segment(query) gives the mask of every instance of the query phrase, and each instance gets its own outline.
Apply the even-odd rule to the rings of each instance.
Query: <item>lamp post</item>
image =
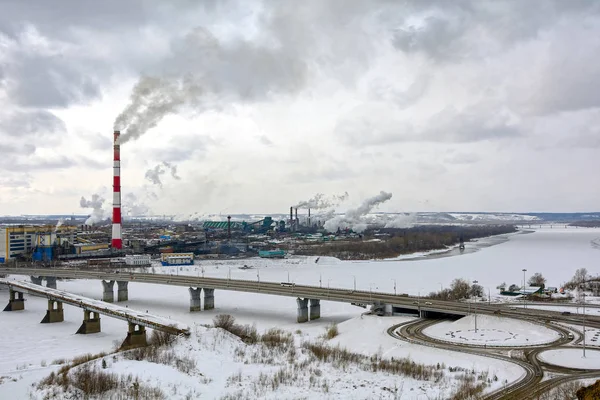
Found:
[[[321,289],[322,285],[322,274],[320,274],[319,281],[319,286]]]
[[[477,318],[476,309],[476,305],[474,305],[474,321],[475,333],[477,333]],[[477,285],[479,281],[475,280],[473,282],[474,285]]]
[[[586,333],[585,316],[585,298],[586,296],[585,291],[582,296],[583,296],[583,358],[585,358],[586,343],[585,340]]]
[[[396,295],[396,279],[392,279],[392,280],[394,283],[394,295]]]
[[[331,279],[328,279],[327,289],[328,289],[327,296],[329,299],[330,291],[330,283]]]
[[[290,278],[289,271],[287,271],[287,282],[289,283],[290,282]]]
[[[357,276],[353,275],[354,283],[354,291],[356,291],[356,277]]]
[[[526,277],[525,279],[525,274],[527,270],[528,269],[522,269],[523,273],[523,286],[524,304],[524,308],[526,308],[526,300],[525,285]]]

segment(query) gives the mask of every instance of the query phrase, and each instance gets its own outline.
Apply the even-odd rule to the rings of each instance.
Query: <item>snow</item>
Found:
[[[544,362],[558,366],[581,369],[592,369],[596,370],[600,369],[600,350],[594,350],[586,349],[586,354],[584,359],[582,349],[562,349],[555,349],[542,352],[538,354],[538,359]]]
[[[329,257],[299,257],[282,260],[268,260],[256,258],[241,260],[202,260],[193,266],[171,267],[154,266],[155,272],[226,278],[255,280],[281,282],[289,280],[299,284],[352,288],[355,280],[357,289],[393,293],[396,282],[398,293],[416,294],[439,290],[440,286],[448,287],[454,278],[477,279],[481,285],[495,293],[498,283],[520,283],[523,277],[522,268],[527,268],[530,274],[540,271],[546,278],[548,286],[557,286],[571,278],[577,268],[587,268],[591,275],[600,274],[599,251],[590,244],[600,236],[600,229],[541,229],[533,233],[511,235],[508,241],[471,253],[466,252],[452,257],[421,257],[413,260],[343,261]],[[519,367],[496,360],[405,343],[388,336],[385,330],[405,317],[379,318],[359,317],[366,310],[344,303],[321,301],[321,319],[302,324],[296,322],[296,302],[294,298],[239,292],[215,291],[215,310],[189,313],[189,294],[185,287],[129,282],[129,300],[118,305],[140,310],[194,327],[200,324],[211,324],[216,314],[232,314],[240,324],[254,324],[260,332],[275,326],[291,332],[302,330],[302,340],[314,340],[324,333],[325,327],[332,323],[339,323],[340,336],[331,341],[365,353],[382,351],[385,356],[410,356],[415,362],[432,363],[442,362],[483,372],[490,370],[497,374],[500,382],[516,380],[523,372]],[[81,309],[69,306],[64,307],[65,322],[40,325],[47,308],[47,300],[26,295],[25,311],[0,313],[0,340],[4,357],[0,358],[0,376],[8,376],[0,386],[0,398],[27,398],[30,384],[50,374],[58,366],[49,366],[52,360],[108,350],[125,339],[127,328],[126,322],[103,316],[101,334],[75,335],[83,316]],[[378,398],[380,394],[369,392],[374,387],[394,387],[397,377],[369,375],[363,370],[335,375],[352,389],[332,388],[331,398]],[[98,300],[102,298],[102,284],[95,280],[58,281],[59,290]],[[229,353],[215,353],[203,373],[217,375],[236,374],[238,365],[231,364]],[[404,398],[415,398],[420,389],[411,383],[413,391],[404,386]],[[424,390],[430,398],[435,398],[440,391],[431,387]],[[0,290],[0,304],[8,302],[8,290]],[[197,365],[204,365],[205,353],[201,355]],[[534,331],[529,342],[538,340]],[[129,368],[124,360],[122,365],[114,368]],[[251,269],[239,269],[247,264]],[[279,393],[273,397],[286,398]],[[205,398],[212,398],[209,391]],[[467,249],[475,244],[467,243]],[[29,277],[9,276],[21,279]]]
[[[433,338],[449,342],[475,345],[504,346],[527,346],[545,344],[556,340],[560,338],[559,334],[555,331],[533,323],[507,318],[493,316],[472,314],[453,322],[445,321],[435,324],[425,329],[423,333]],[[477,332],[475,332],[475,316],[477,320]]]
[[[525,304],[527,305],[522,304],[513,306],[521,308],[525,307],[533,309],[537,309],[550,311],[563,312],[569,312],[572,314],[579,314],[583,316],[583,308],[581,304],[570,306],[558,306],[542,305],[530,303]],[[586,305],[585,310],[585,315],[592,316],[600,316],[600,307],[596,306],[592,307]]]
[[[502,387],[505,381],[512,382],[523,376],[524,372],[522,368],[514,364],[490,358],[463,353],[458,358],[456,352],[438,349],[402,341],[389,336],[386,330],[394,325],[411,321],[415,319],[414,317],[395,317],[383,318],[367,315],[346,321],[338,325],[339,335],[329,341],[330,344],[342,346],[365,355],[380,354],[384,357],[403,358],[407,357],[419,362],[431,365],[441,363],[451,367],[458,367],[468,369],[474,369],[478,371],[488,371],[490,376],[497,376],[498,380],[492,384],[489,390],[494,390]],[[436,398],[434,395],[429,398]]]

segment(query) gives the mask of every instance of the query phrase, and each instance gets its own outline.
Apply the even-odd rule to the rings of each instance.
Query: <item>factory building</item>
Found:
[[[151,259],[150,255],[126,255],[125,258],[125,264],[128,266],[146,266],[151,264]]]
[[[58,246],[72,246],[77,238],[77,227],[63,226],[57,229],[53,226],[45,225],[47,226],[8,226],[0,227],[0,263],[6,263],[13,259],[31,254],[33,261],[39,261],[52,260],[55,254],[54,249]]]
[[[161,264],[164,266],[193,265],[194,263],[194,253],[166,253],[161,255]]]

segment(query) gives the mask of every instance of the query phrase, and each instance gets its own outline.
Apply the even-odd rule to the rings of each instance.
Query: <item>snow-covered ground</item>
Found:
[[[528,273],[541,272],[547,279],[547,284],[555,286],[570,279],[577,268],[587,268],[592,275],[600,273],[598,249],[592,247],[591,241],[600,237],[600,229],[557,230],[543,229],[532,234],[512,235],[508,241],[479,251],[446,258],[420,258],[409,261],[343,261],[326,257],[305,257],[282,260],[251,259],[247,260],[201,261],[190,267],[155,267],[156,272],[227,278],[282,282],[288,280],[302,284],[352,288],[355,281],[357,289],[390,292],[404,293],[415,294],[439,290],[440,286],[448,287],[454,278],[476,279],[493,293],[500,282],[519,283],[523,276],[521,269],[527,267]],[[482,372],[492,368],[500,375],[503,368],[514,368],[509,366],[490,367],[489,359],[476,360],[462,354],[421,347],[413,348],[381,333],[395,322],[394,318],[362,319],[371,323],[364,327],[354,326],[364,309],[342,303],[321,301],[321,319],[303,324],[296,323],[296,302],[293,298],[247,293],[215,291],[215,310],[189,313],[189,292],[183,287],[133,283],[129,284],[129,301],[117,304],[175,320],[188,325],[210,324],[216,314],[232,314],[241,324],[254,324],[260,332],[275,326],[291,332],[301,328],[303,340],[313,340],[324,333],[326,325],[340,323],[340,336],[332,342],[353,338],[348,346],[353,350],[378,352],[380,348],[388,354],[403,354],[423,363],[448,359]],[[125,322],[106,317],[102,318],[102,333],[90,335],[75,335],[83,317],[81,309],[65,306],[65,322],[39,325],[47,306],[46,300],[27,296],[26,311],[0,313],[0,348],[4,357],[0,358],[0,376],[8,376],[0,386],[0,398],[24,398],[31,383],[44,377],[54,368],[47,366],[55,359],[108,350],[125,338],[127,326]],[[103,288],[99,281],[58,281],[58,289],[101,300]],[[518,368],[507,372],[498,382],[518,378]],[[8,292],[0,289],[0,304],[8,301]],[[380,331],[373,335],[363,330],[372,328]],[[252,268],[241,269],[245,265]]]
[[[423,333],[433,338],[449,342],[485,346],[525,346],[545,344],[559,339],[559,334],[553,330],[529,322],[494,316],[472,314],[453,322],[445,321],[433,325],[425,329]],[[475,331],[475,318],[477,322],[477,331]]]
[[[538,359],[549,364],[571,368],[584,369],[600,369],[600,350],[594,350],[586,349],[585,358],[583,356],[583,349],[557,349],[545,351],[538,354]]]
[[[362,316],[344,322],[338,325],[339,335],[328,342],[332,344],[337,344],[363,354],[380,354],[385,357],[392,357],[396,358],[407,357],[419,362],[430,364],[442,363],[450,367],[460,367],[468,370],[487,371],[490,376],[497,376],[498,380],[492,384],[491,389],[496,389],[502,386],[505,381],[512,382],[524,375],[523,369],[516,365],[498,360],[463,353],[459,358],[456,352],[442,350],[405,342],[394,338],[387,334],[387,330],[390,326],[414,320],[414,317],[397,317],[383,318],[372,316]],[[429,398],[436,398],[434,395]]]

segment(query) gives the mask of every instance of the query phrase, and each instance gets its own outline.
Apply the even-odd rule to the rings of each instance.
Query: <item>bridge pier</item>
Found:
[[[31,276],[31,281],[33,284],[40,285],[41,287],[42,283],[42,279],[44,279],[40,276],[36,277],[35,276]]]
[[[57,278],[55,277],[45,277],[46,281],[46,287],[54,289],[57,289]]]
[[[190,312],[201,311],[201,303],[200,294],[202,290],[202,288],[197,288],[195,289],[191,287],[189,288],[190,298]]]
[[[125,349],[137,347],[147,346],[146,331],[144,326],[140,325],[130,322],[128,322],[128,332],[126,338],[121,346],[122,349]]]
[[[112,281],[106,281],[102,280],[103,290],[103,301],[111,303],[115,302],[114,301],[114,285],[115,281],[111,280]]]
[[[117,301],[119,302],[124,301],[128,301],[128,281],[117,281],[118,288],[117,295]]]
[[[209,310],[214,309],[214,289],[209,289],[205,288],[203,289],[204,295],[204,310]]]
[[[76,333],[79,334],[88,334],[97,333],[101,332],[100,316],[97,312],[91,311],[84,309],[84,318],[82,324]]]
[[[311,321],[315,320],[320,318],[320,300],[318,299],[309,299],[310,304],[309,315]]]
[[[15,311],[24,310],[24,300],[23,293],[21,292],[16,291],[11,288],[9,288],[9,302],[7,306],[5,307],[3,311]]]
[[[48,299],[48,309],[45,316],[41,322],[42,323],[48,323],[63,322],[64,318],[63,303],[59,301],[52,300]]]
[[[305,299],[297,298],[297,322],[299,323],[303,323],[308,321],[308,300],[310,299]]]

